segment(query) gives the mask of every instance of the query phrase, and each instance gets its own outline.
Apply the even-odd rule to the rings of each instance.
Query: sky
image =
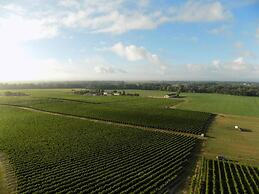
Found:
[[[0,82],[15,81],[109,80],[136,80],[140,81],[157,80],[236,81],[259,81],[259,0],[141,0],[135,1],[129,0],[0,0]]]

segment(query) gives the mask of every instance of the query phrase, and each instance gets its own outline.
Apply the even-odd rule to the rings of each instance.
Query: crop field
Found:
[[[203,159],[201,165],[196,169],[198,172],[197,176],[193,178],[190,193],[210,194],[211,193],[215,194],[220,193],[236,194],[240,193],[259,194],[259,168],[251,166],[243,165],[238,164],[234,162],[214,160],[209,160]]]
[[[167,134],[137,129],[103,124],[61,117],[22,110],[16,108],[1,106],[0,113],[0,151],[5,154],[5,159],[12,165],[16,182],[12,179],[9,183],[9,189],[13,187],[17,188],[18,193],[51,193],[55,192],[62,193],[101,193],[132,193],[167,192],[169,187],[173,187],[179,180],[185,168],[188,164],[198,140],[196,138],[179,135]]]
[[[71,89],[52,89],[48,90],[22,90],[27,96],[0,96],[0,193],[6,190],[21,193],[156,193],[167,193],[179,188],[179,184],[185,184],[185,190],[189,189],[192,194],[200,193],[204,194],[211,193],[258,193],[258,170],[259,160],[258,156],[259,120],[254,109],[249,113],[239,114],[246,106],[251,107],[246,97],[229,96],[234,99],[231,105],[223,105],[224,98],[230,98],[226,95],[194,94],[183,94],[184,98],[174,99],[168,99],[160,98],[166,93],[159,91],[148,91],[128,90],[133,93],[139,93],[140,97],[134,96],[85,96],[73,94]],[[228,161],[214,160],[217,155],[225,155]],[[235,125],[242,127],[243,131],[233,129]],[[237,115],[221,114],[226,112],[231,113],[237,112]],[[207,137],[201,138],[200,133],[205,133]],[[214,104],[207,105],[211,102],[218,103],[218,107]],[[198,159],[196,169],[192,168]],[[208,112],[221,113],[216,115]],[[240,103],[239,108],[234,105]],[[196,95],[202,98],[197,100]],[[257,98],[253,98],[256,104]],[[201,106],[195,106],[199,102]]]
[[[60,91],[60,97],[58,97],[58,90],[45,90],[43,97],[38,96],[43,93],[41,92],[32,90],[27,92],[31,95],[30,96],[22,97],[0,97],[0,103],[5,104],[12,104],[35,108],[37,109],[79,116],[83,116],[89,118],[128,124],[137,125],[145,127],[155,128],[169,130],[191,133],[198,134],[205,133],[208,126],[213,118],[213,114],[202,112],[181,110],[170,108],[181,102],[180,100],[166,99],[160,99],[144,97],[130,97],[126,96],[112,97],[106,97],[102,96],[100,97],[73,95],[71,91],[63,90]]]

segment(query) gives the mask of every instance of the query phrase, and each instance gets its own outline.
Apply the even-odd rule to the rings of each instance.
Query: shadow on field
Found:
[[[215,137],[213,136],[206,135],[206,137],[211,139],[215,139]]]
[[[240,127],[240,131],[243,132],[253,132],[251,129],[241,128]]]
[[[178,98],[186,98],[188,96],[177,96],[179,97],[175,97]]]

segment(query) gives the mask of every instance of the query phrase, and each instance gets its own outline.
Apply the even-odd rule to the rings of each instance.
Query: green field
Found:
[[[253,97],[237,96],[218,94],[192,94],[188,93],[190,94],[183,94],[185,97],[185,102],[178,105],[177,108],[182,109],[198,111],[210,112],[213,113],[219,113],[235,115],[246,116],[259,116],[259,97]]]
[[[44,90],[42,91],[36,90],[24,91],[31,95],[24,97],[0,97],[0,103],[5,103],[31,107],[38,109],[80,116],[84,116],[90,118],[121,123],[125,123],[147,127],[192,133],[196,134],[205,133],[208,125],[210,122],[213,115],[208,113],[180,110],[170,108],[181,102],[178,100],[142,97],[114,96],[103,96],[97,97],[76,95],[71,92],[71,90]]]
[[[145,192],[165,191],[177,181],[177,177],[181,175],[190,158],[197,140],[194,138],[177,135],[167,134],[136,129],[96,123],[74,119],[66,118],[21,110],[15,108],[5,107],[1,106],[0,113],[0,151],[5,154],[15,170],[19,193],[31,193],[35,192],[44,193],[50,193],[55,192],[66,193],[72,191],[76,193],[105,192],[105,193],[132,192],[136,193]]]
[[[213,159],[218,155],[224,155],[226,158],[246,164],[255,165],[259,166],[259,118],[251,117],[234,116],[226,115],[219,115],[214,122],[210,128],[207,134],[208,136],[208,140],[205,145],[203,154],[208,158]],[[234,128],[235,124],[246,130],[242,132],[239,130]]]
[[[190,188],[190,193],[259,193],[259,172],[258,168],[259,164],[259,107],[259,97],[253,97],[235,96],[216,94],[186,94],[185,102],[176,105],[177,108],[188,110],[205,111],[218,114],[214,120],[207,133],[207,139],[203,145],[201,156],[206,158],[204,164],[202,165],[198,163],[193,176],[193,182]],[[227,161],[224,162],[219,162],[219,160],[215,160],[218,155],[223,155]],[[244,130],[242,131],[234,128],[235,124]]]
[[[181,93],[182,98],[178,99],[161,99],[165,105],[174,105],[178,102],[177,107],[179,109],[183,109],[196,111],[218,113],[235,115],[246,116],[259,116],[259,97],[254,97],[238,96],[219,94],[208,94],[186,93]],[[82,96],[73,94],[70,89],[35,89],[33,90],[18,90],[26,93],[31,95],[28,97],[19,97],[11,99],[7,97],[0,96],[1,101],[16,101],[19,99],[32,99],[29,97],[38,98],[63,98],[68,99],[81,100],[91,102],[98,102],[102,103],[107,102],[112,102],[133,101],[139,97],[117,97],[115,98],[111,96],[105,97]],[[126,90],[127,92],[134,93],[139,93],[143,97],[148,97],[161,98],[169,92],[164,91],[142,90]]]
[[[259,193],[259,168],[253,166],[241,165],[236,163],[216,160],[202,160],[200,168],[197,168],[197,176],[193,178],[192,183],[190,189],[190,194],[203,193],[248,193],[255,194]]]
[[[198,162],[192,179],[198,184],[192,184],[194,191],[201,190],[203,194],[224,191],[231,193],[238,191],[257,192],[256,184],[258,180],[257,170],[250,171],[250,168],[258,169],[259,163],[259,119],[258,98],[211,94],[182,94],[182,98],[176,99],[164,99],[163,96],[168,92],[158,91],[130,90],[126,92],[139,93],[140,97],[122,96],[85,96],[73,94],[72,89],[51,89],[47,90],[20,90],[29,96],[4,96],[0,94],[0,167],[0,193],[9,193],[17,188],[18,193],[31,193],[35,192],[44,193],[101,193],[133,193],[168,192],[178,188],[178,183],[183,184],[191,174],[190,169],[196,161],[197,156],[204,157],[206,162]],[[215,160],[216,155],[224,155],[228,161],[222,164]],[[223,169],[227,166],[241,166],[234,169],[241,169],[229,175],[230,168]],[[236,124],[245,130],[243,132],[233,128]],[[241,189],[237,187],[233,180],[242,183]],[[207,133],[205,138],[200,137],[200,133]],[[214,113],[218,113],[210,126]],[[216,169],[215,164],[222,167]],[[201,148],[200,144],[201,138],[203,143]],[[234,190],[230,189],[234,185]]]

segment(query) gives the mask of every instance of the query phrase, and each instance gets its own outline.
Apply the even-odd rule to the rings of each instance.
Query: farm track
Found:
[[[150,131],[159,132],[169,134],[183,135],[185,136],[192,137],[203,140],[207,138],[206,137],[202,137],[199,135],[184,132],[180,132],[171,130],[158,129],[156,128],[145,127],[138,125],[129,124],[116,122],[117,121],[109,121],[103,120],[96,118],[92,118],[84,116],[80,116],[71,114],[57,112],[44,110],[30,107],[12,104],[7,104],[1,103],[0,105],[3,106],[5,106],[17,108],[24,110],[30,111],[47,114],[51,115],[60,116],[64,117],[77,119],[90,121],[93,122],[106,124],[113,125],[128,127],[140,129]]]
[[[17,181],[14,169],[13,169],[4,153],[0,153],[0,169],[1,173],[0,182],[0,193],[3,194],[16,194],[17,188]]]

